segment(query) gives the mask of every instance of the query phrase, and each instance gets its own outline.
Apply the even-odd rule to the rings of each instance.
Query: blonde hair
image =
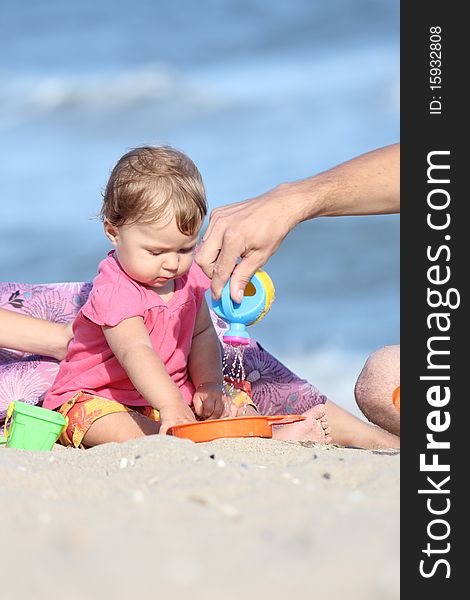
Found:
[[[201,175],[194,163],[184,153],[169,146],[143,146],[132,149],[120,158],[111,173],[103,195],[103,203],[100,213],[100,217],[115,226],[140,222],[146,223],[175,216],[178,229],[185,235],[192,235],[202,223],[207,213],[206,193]]]

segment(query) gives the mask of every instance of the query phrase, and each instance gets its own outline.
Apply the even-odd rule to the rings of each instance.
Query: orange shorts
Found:
[[[150,406],[143,406],[129,407],[119,403],[119,402],[83,392],[78,392],[68,401],[61,406],[58,410],[68,421],[67,425],[59,437],[58,442],[66,446],[82,447],[82,441],[90,426],[97,420],[102,417],[113,413],[126,412],[138,412],[155,421],[159,421],[159,412]]]

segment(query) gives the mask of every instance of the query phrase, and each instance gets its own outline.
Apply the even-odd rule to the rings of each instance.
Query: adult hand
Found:
[[[220,298],[222,289],[231,275],[230,291],[232,299],[237,303],[241,300],[245,287],[253,275],[269,258],[277,249],[287,234],[297,223],[286,199],[284,186],[280,185],[272,190],[253,199],[217,208],[211,212],[209,225],[203,239],[195,260],[208,276],[212,278],[211,286],[214,299]]]
[[[262,266],[277,249],[286,235],[301,221],[319,217],[347,216],[398,213],[400,209],[399,183],[400,147],[397,143],[366,153],[304,180],[282,184],[270,191],[251,200],[217,208],[211,212],[210,222],[195,260],[211,279],[213,298],[219,299],[223,287],[232,274],[230,290],[232,299],[237,302],[241,300],[245,286],[256,270]]]

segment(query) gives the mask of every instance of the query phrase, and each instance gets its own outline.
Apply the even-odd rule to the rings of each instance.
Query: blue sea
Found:
[[[108,247],[97,219],[102,191],[114,162],[129,148],[145,143],[174,145],[190,155],[202,171],[211,208],[255,196],[282,182],[305,178],[376,147],[399,141],[399,0],[237,0],[209,0],[166,2],[159,0],[107,0],[29,1],[2,0],[0,71],[0,277],[1,281],[46,282],[91,280]],[[353,385],[367,355],[382,345],[399,343],[399,216],[319,219],[302,224],[290,235],[265,267],[276,287],[276,300],[266,318],[250,330],[263,346],[337,402],[353,411]]]

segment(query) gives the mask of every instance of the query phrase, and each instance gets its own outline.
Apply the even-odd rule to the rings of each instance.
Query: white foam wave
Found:
[[[104,73],[62,75],[58,74],[53,75],[12,77],[0,72],[0,104],[3,121],[17,122],[27,118],[60,111],[66,112],[81,111],[121,111],[132,106],[146,103],[152,105],[178,102],[183,104],[188,103],[202,103],[206,106],[217,105],[217,98],[181,73],[165,65],[157,64],[150,64],[134,70]]]
[[[398,110],[399,95],[398,72],[395,45],[384,43],[374,47],[362,46],[347,51],[341,48],[331,54],[314,57],[267,57],[248,64],[244,62],[226,63],[222,66],[216,63],[204,68],[194,68],[187,73],[162,63],[147,64],[135,69],[104,72],[42,75],[23,75],[0,73],[0,111],[3,123],[16,124],[22,120],[59,112],[93,111],[108,114],[141,105],[167,107],[181,115],[191,109],[210,111],[240,105],[244,106],[286,102],[286,97],[294,97],[297,101],[314,102],[318,111],[322,105],[322,98],[331,103],[331,96],[342,97],[346,88],[354,101],[356,93],[362,103],[366,96],[382,110]]]

